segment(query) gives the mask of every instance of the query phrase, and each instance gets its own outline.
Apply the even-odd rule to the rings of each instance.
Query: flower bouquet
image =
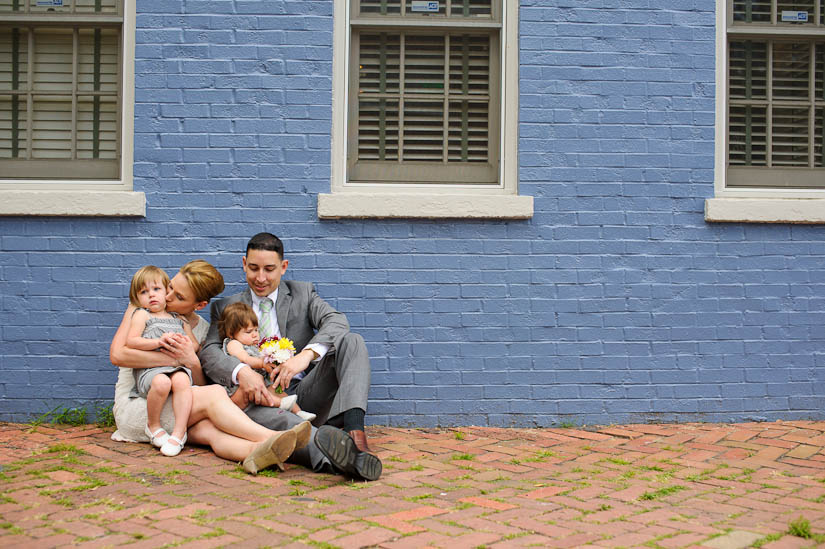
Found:
[[[269,364],[282,364],[294,356],[296,350],[292,341],[287,338],[280,338],[272,336],[262,339],[259,344],[259,349],[265,362]],[[281,393],[280,387],[275,392]]]

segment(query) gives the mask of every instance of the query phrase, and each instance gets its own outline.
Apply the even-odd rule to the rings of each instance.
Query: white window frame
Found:
[[[450,218],[527,219],[533,216],[533,197],[518,195],[518,0],[503,0],[503,16],[501,46],[502,75],[501,96],[501,123],[499,183],[495,185],[437,184],[358,183],[347,182],[347,112],[349,92],[350,34],[349,0],[335,0],[334,5],[332,135],[331,160],[331,193],[318,195],[318,217],[324,219],[351,218]]]
[[[0,173],[0,191],[4,199],[0,202],[0,215],[5,216],[146,216],[145,193],[133,191],[134,109],[134,70],[136,15],[136,0],[124,0],[122,36],[123,45],[122,58],[122,75],[121,158],[120,177],[115,180],[73,180],[69,182],[58,180],[4,179]]]
[[[818,224],[825,223],[825,190],[774,188],[726,188],[727,156],[727,90],[728,86],[727,53],[728,38],[727,34],[728,0],[716,0],[716,84],[714,197],[705,200],[705,220],[711,222],[797,223]]]

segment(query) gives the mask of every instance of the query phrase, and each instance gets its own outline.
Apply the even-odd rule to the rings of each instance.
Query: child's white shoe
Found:
[[[145,427],[145,433],[149,438],[152,445],[159,448],[163,446],[168,441],[169,436],[163,428],[160,428],[153,433],[147,424]]]
[[[164,445],[160,449],[161,453],[169,457],[173,457],[179,454],[183,448],[185,443],[187,439],[187,435],[185,433],[180,441],[176,436],[169,436],[167,440]]]
[[[290,395],[281,398],[281,402],[278,408],[289,411],[295,404],[297,400],[297,395]]]
[[[301,410],[295,414],[306,421],[312,421],[317,417],[316,414]]]

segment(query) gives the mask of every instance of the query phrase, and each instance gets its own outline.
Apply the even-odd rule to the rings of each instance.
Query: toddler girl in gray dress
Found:
[[[279,408],[291,411],[306,421],[311,421],[317,418],[315,414],[301,410],[296,403],[298,395],[288,395],[276,393],[271,378],[272,366],[264,360],[258,346],[259,342],[258,319],[253,309],[244,303],[236,302],[226,306],[218,323],[219,334],[223,341],[223,350],[228,356],[232,356],[249,366],[262,375],[271,393],[279,403]],[[248,403],[244,400],[243,394],[236,387],[226,388],[233,402],[241,408],[245,408]]]
[[[145,430],[151,441],[164,455],[174,456],[180,453],[187,439],[186,429],[192,405],[192,372],[182,365],[134,369],[136,393],[147,400],[147,423]],[[130,289],[130,303],[138,308],[134,311],[126,342],[127,347],[140,350],[158,350],[165,333],[185,333],[192,341],[197,351],[198,344],[188,323],[184,319],[166,311],[166,297],[169,277],[161,268],[150,265],[142,268],[133,276]],[[171,391],[175,421],[172,435],[166,433],[160,424],[160,413]]]

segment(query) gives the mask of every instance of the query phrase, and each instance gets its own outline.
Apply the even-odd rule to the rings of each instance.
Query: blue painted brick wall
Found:
[[[703,200],[713,194],[714,116],[714,1],[522,0],[520,12],[520,193],[535,197],[535,215],[530,221],[318,221],[315,195],[329,191],[333,1],[197,1],[153,0],[138,3],[135,126],[135,188],[148,195],[146,219],[0,218],[0,419],[25,420],[55,408],[111,400],[116,373],[107,360],[107,347],[127,301],[127,283],[134,270],[149,261],[172,271],[187,260],[203,257],[223,270],[232,293],[244,287],[239,257],[248,236],[265,229],[285,237],[292,278],[315,280],[322,295],[348,315],[354,329],[365,336],[372,356],[373,382],[368,421],[396,425],[551,425],[561,423],[824,418],[825,232],[817,226],[709,224],[703,220]]]

